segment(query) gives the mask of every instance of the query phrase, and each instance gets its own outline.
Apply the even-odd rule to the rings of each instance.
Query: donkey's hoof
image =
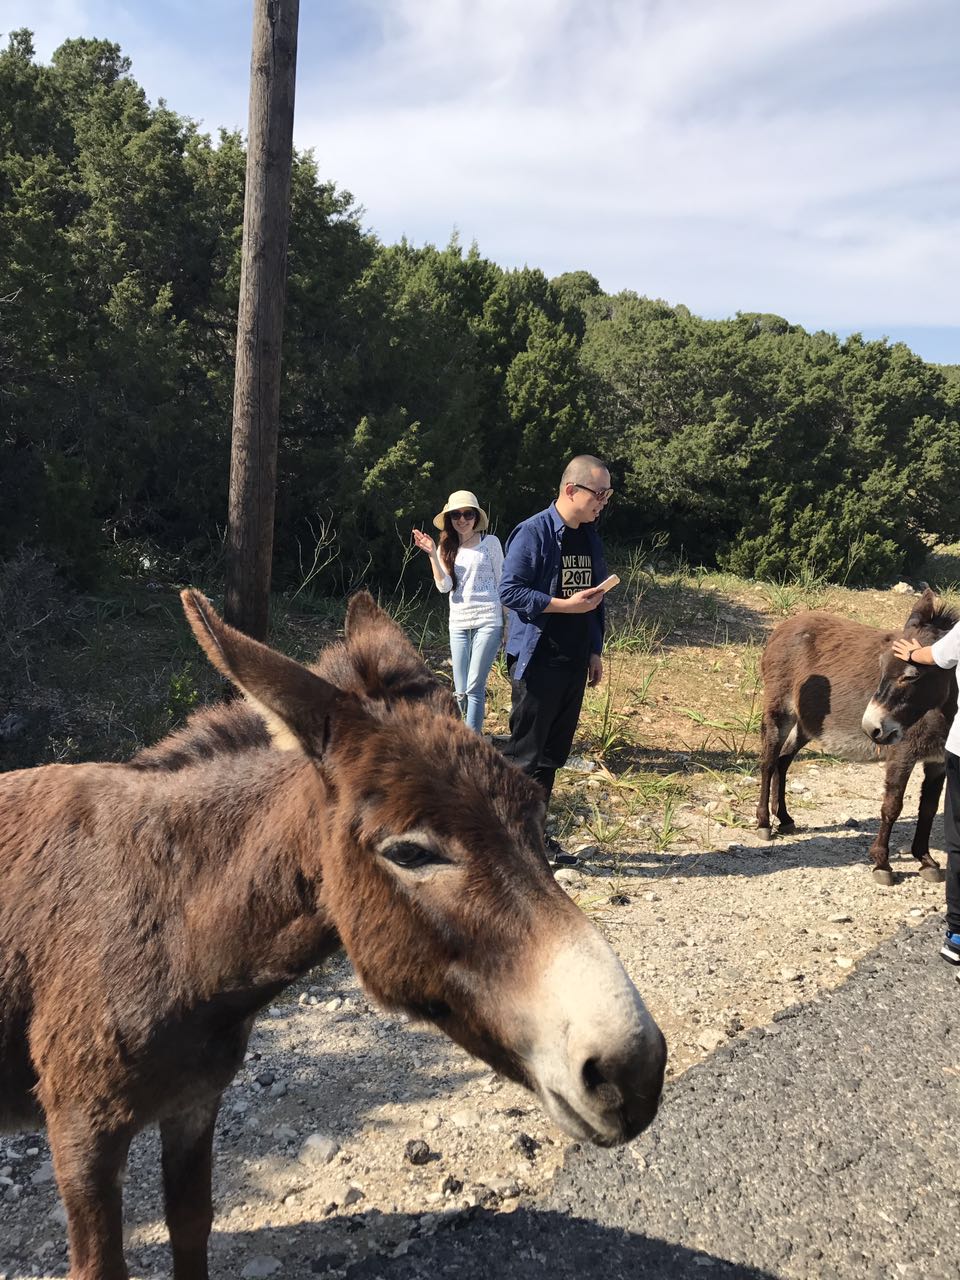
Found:
[[[759,839],[766,841],[771,841],[773,838],[773,830],[769,827],[761,827],[757,829],[757,835]]]
[[[792,821],[778,823],[779,825],[778,829],[780,834],[785,835],[790,835],[795,833],[797,829],[796,823]]]
[[[872,876],[876,884],[888,887],[894,886],[895,881],[894,874],[890,868],[874,867],[872,870]]]
[[[943,883],[945,880],[945,873],[943,869],[935,865],[925,865],[920,868],[919,875],[922,880],[933,883]]]

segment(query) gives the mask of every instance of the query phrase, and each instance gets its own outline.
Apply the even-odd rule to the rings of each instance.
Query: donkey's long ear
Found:
[[[440,688],[439,683],[429,670],[418,652],[399,625],[365,591],[356,594],[349,601],[345,622],[345,636],[347,652],[365,693],[372,697],[392,697],[421,698]]]
[[[905,629],[919,628],[930,624],[936,612],[937,604],[935,595],[932,589],[927,587],[915,605],[905,625]]]
[[[196,638],[215,668],[232,681],[264,719],[276,745],[285,750],[302,748],[313,756],[321,757],[330,737],[332,717],[345,710],[346,698],[339,690],[297,662],[254,640],[225,623],[207,598],[192,588],[180,593],[185,613]],[[350,708],[350,715],[363,714],[354,703]]]
[[[387,613],[378,606],[370,592],[363,590],[354,594],[348,602],[344,624],[345,640],[349,644],[366,629],[381,624],[396,625]],[[407,640],[399,628],[402,639]]]

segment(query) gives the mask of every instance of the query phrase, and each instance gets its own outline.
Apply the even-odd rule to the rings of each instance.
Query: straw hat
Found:
[[[458,490],[450,494],[442,510],[434,518],[433,523],[436,528],[442,530],[444,526],[444,516],[448,511],[469,508],[477,510],[479,517],[475,526],[477,532],[484,532],[488,526],[488,518],[487,514],[480,505],[474,493],[464,490]]]

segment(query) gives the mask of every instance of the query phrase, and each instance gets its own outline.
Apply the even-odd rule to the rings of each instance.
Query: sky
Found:
[[[627,288],[716,319],[744,311],[772,311],[806,327],[904,341],[926,359],[960,364],[960,4],[955,0],[301,0],[295,144],[315,151],[321,175],[350,191],[363,209],[363,223],[383,241],[446,244],[452,233],[504,267],[535,266],[552,275],[585,268],[609,294]],[[0,33],[27,26],[43,62],[66,37],[97,36],[118,42],[149,97],[199,121],[205,130],[246,129],[253,0],[0,0]]]

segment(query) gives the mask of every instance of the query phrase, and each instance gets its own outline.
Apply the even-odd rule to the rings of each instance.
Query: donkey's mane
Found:
[[[915,611],[911,613],[903,628],[904,634],[910,632],[927,637],[932,633],[936,639],[944,635],[958,622],[958,612],[938,598],[930,610],[929,614],[925,616],[925,607],[926,601],[922,600]]]
[[[170,734],[158,743],[137,753],[128,763],[128,767],[143,771],[175,772],[214,758],[266,748],[271,745],[270,736],[263,718],[244,701],[239,700],[218,704],[193,713],[182,728]]]
[[[939,631],[946,632],[956,625],[960,616],[954,608],[939,601],[930,620],[927,625]]]

